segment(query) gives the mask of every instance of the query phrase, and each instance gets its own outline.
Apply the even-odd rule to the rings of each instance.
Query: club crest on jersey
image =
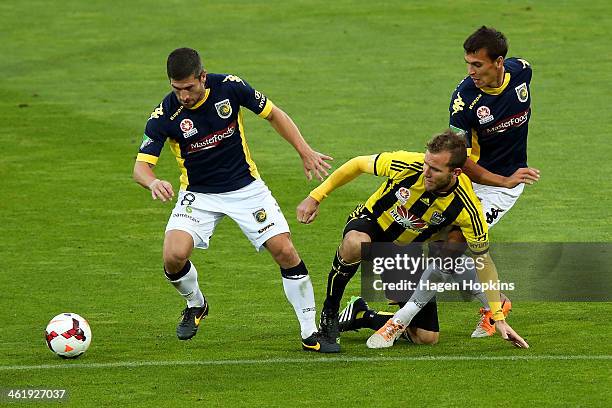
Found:
[[[193,122],[189,119],[183,119],[180,123],[180,127],[183,133],[184,138],[188,138],[198,133],[198,131],[196,127],[195,129]]]
[[[404,204],[409,200],[410,196],[410,191],[409,189],[401,186],[395,194],[398,199],[401,203],[402,204]]]
[[[493,114],[492,116],[490,110],[487,106],[483,105],[483,106],[478,107],[476,113],[479,119],[479,124],[484,124],[493,121],[494,119]]]
[[[258,223],[262,223],[266,221],[267,217],[267,215],[265,209],[262,208],[252,213],[255,219]]]
[[[430,219],[430,223],[434,225],[438,225],[445,221],[446,218],[440,213],[436,211],[432,214],[432,215]]]
[[[229,99],[225,99],[221,101],[216,103],[215,102],[215,107],[219,116],[223,119],[225,119],[229,118],[232,113],[232,108]]]
[[[515,91],[520,102],[526,102],[528,99],[529,95],[527,86],[525,82],[519,85],[520,86],[515,87]]]
[[[391,215],[396,222],[406,229],[409,229],[420,232],[424,230],[427,226],[427,223],[420,218],[411,213],[402,205],[397,205],[390,213]]]

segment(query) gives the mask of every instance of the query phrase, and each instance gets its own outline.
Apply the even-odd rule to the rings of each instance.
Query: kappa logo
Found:
[[[258,230],[258,234],[261,234],[268,230],[274,226],[275,226],[275,223],[273,222],[269,224]]]
[[[401,186],[395,194],[399,201],[403,204],[405,204],[409,199],[411,194],[409,189]]]
[[[481,98],[482,97],[482,93],[479,93],[479,94],[472,102],[469,106],[469,109],[472,110],[473,108]]]
[[[230,117],[232,113],[232,108],[229,99],[225,99],[221,101],[214,104],[215,107],[218,114],[222,119],[226,119]]]
[[[230,81],[235,82],[240,82],[244,84],[244,81],[239,77],[235,75],[227,75],[222,82]]]
[[[520,102],[525,102],[529,99],[529,94],[527,86],[525,82],[519,85],[520,86],[515,87],[515,91]]]
[[[184,138],[188,138],[198,133],[197,127],[196,129],[191,119],[183,119],[180,123],[180,127],[183,132],[183,134]]]
[[[151,114],[149,118],[149,120],[158,118],[164,114],[162,104],[161,102],[160,105],[156,108],[154,110]]]
[[[481,124],[485,124],[494,120],[494,118],[491,114],[490,110],[487,106],[483,105],[484,106],[480,106],[477,110],[476,113],[479,119],[479,123]]]
[[[453,109],[451,116],[463,110],[465,103],[462,99],[459,92],[458,92],[456,97],[453,101],[452,109]]]
[[[258,223],[262,223],[266,221],[267,217],[267,213],[266,213],[265,209],[262,208],[252,213],[255,219]]]

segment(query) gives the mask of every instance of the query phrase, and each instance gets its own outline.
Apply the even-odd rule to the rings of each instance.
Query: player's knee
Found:
[[[361,244],[371,242],[371,238],[365,233],[352,230],[354,231],[350,231],[345,235],[340,248],[340,255],[343,260],[350,263],[358,261],[361,259]]]
[[[192,243],[181,241],[183,240],[169,239],[167,238],[164,243],[163,255],[164,265],[167,272],[173,273],[179,271],[184,265],[191,255],[193,247]]]
[[[436,332],[424,330],[417,330],[417,332],[411,335],[412,339],[415,344],[426,345],[434,345],[438,343],[439,337],[439,332]]]
[[[291,268],[301,261],[300,260],[299,256],[288,234],[280,234],[268,240],[265,245],[268,250],[274,259],[281,268]]]

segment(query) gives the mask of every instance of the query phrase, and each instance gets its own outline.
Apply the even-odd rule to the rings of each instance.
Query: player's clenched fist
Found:
[[[318,214],[319,208],[319,202],[310,196],[307,196],[298,206],[296,210],[297,216],[297,220],[302,223],[307,224],[311,223],[315,219]]]

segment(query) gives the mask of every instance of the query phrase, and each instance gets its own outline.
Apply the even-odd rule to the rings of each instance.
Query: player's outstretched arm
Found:
[[[332,167],[326,160],[333,160],[333,158],[327,155],[314,151],[303,138],[298,128],[290,117],[278,107],[274,106],[269,114],[266,118],[277,132],[294,147],[300,156],[303,162],[304,172],[308,180],[312,180],[313,175],[322,182],[328,175],[328,170]]]
[[[499,320],[495,322],[495,324],[497,330],[503,339],[511,342],[515,347],[522,348],[530,348],[527,342],[513,330],[511,326],[504,320]]]
[[[156,177],[152,169],[152,165],[142,161],[136,161],[134,166],[133,177],[136,182],[145,188],[149,189],[154,200],[159,199],[164,202],[171,200],[174,196],[174,192],[171,183],[157,178]]]
[[[374,170],[373,166],[375,156],[358,156],[345,163],[336,170],[320,185],[311,192],[297,207],[296,212],[298,221],[307,224],[313,221],[318,214],[320,204],[331,192],[352,180],[362,173],[374,174]]]
[[[463,168],[463,170],[468,177],[474,182],[480,184],[508,188],[512,188],[521,183],[532,184],[538,181],[540,176],[540,171],[535,168],[522,168],[517,170],[513,175],[506,177],[490,172],[468,158]]]

